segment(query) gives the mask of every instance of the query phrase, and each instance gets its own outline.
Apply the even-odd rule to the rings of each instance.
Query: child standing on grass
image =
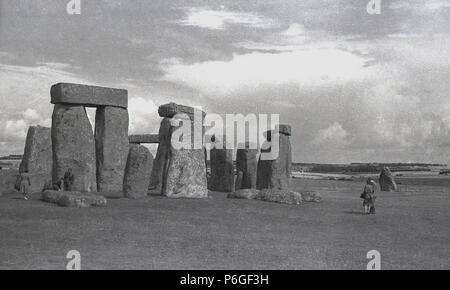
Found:
[[[20,192],[22,193],[24,200],[28,200],[29,198],[31,183],[29,176],[26,174],[22,174],[20,177]]]
[[[370,178],[368,178],[362,194],[361,193],[361,198],[364,199],[363,204],[364,210],[364,214],[375,214],[375,205],[374,207],[376,197],[375,195],[376,183]]]

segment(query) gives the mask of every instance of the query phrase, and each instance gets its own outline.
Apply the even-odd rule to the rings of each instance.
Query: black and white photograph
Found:
[[[171,285],[214,287],[276,286],[272,270],[450,270],[450,0],[54,0],[0,0],[0,270],[172,270]]]

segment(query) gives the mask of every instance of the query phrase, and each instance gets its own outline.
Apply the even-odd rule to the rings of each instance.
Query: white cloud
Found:
[[[238,43],[234,46],[252,50],[267,51],[277,51],[281,52],[286,51],[292,51],[297,49],[301,49],[305,42],[308,38],[307,33],[303,25],[297,23],[293,23],[285,30],[268,36],[261,42],[246,41]]]
[[[365,78],[368,70],[365,66],[368,59],[352,53],[332,47],[322,49],[311,46],[291,52],[271,53],[255,52],[241,55],[235,55],[231,61],[209,61],[191,64],[186,64],[176,59],[166,60],[163,67],[165,74],[164,79],[170,81],[181,83],[209,94],[216,95],[228,94],[243,89],[253,90],[262,89],[266,86],[272,86],[292,84],[302,87],[313,87],[323,85],[343,83]]]
[[[441,9],[450,8],[450,1],[446,0],[429,0],[425,1],[421,0],[417,1],[418,0],[412,1],[405,1],[402,0],[390,3],[389,8],[394,9],[401,9],[428,10],[437,10]]]
[[[33,121],[37,121],[41,120],[42,117],[41,116],[36,110],[28,108],[23,114],[24,118],[27,120]]]
[[[147,100],[141,97],[129,98],[129,104],[128,108],[130,119],[130,133],[134,134],[143,133],[141,134],[157,133],[154,128],[157,128],[159,121],[158,110],[158,106],[156,106],[152,100]]]
[[[341,124],[337,122],[334,122],[333,124],[328,127],[324,129],[319,130],[319,131],[313,141],[313,144],[320,145],[324,145],[337,147],[345,145],[347,142],[346,137],[347,139],[347,131],[343,128]]]
[[[5,125],[4,132],[4,136],[10,138],[25,138],[28,127],[27,123],[23,120],[8,120]]]
[[[186,18],[178,23],[185,26],[194,26],[202,28],[217,30],[221,30],[225,29],[227,25],[233,24],[237,24],[249,26],[259,28],[266,28],[272,26],[271,21],[258,15],[249,13],[241,12],[236,12],[221,10],[213,10],[202,8],[191,8]]]

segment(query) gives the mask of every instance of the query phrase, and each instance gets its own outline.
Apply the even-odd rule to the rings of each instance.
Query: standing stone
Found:
[[[51,129],[49,128],[37,126],[36,127],[32,126],[28,130],[24,152],[24,156],[20,165],[20,173],[37,173],[48,174],[48,176],[51,176],[52,168],[52,152]]]
[[[123,190],[126,197],[135,199],[140,198],[147,196],[150,180],[150,174],[152,170],[153,162],[153,157],[149,150],[145,147],[141,145],[133,144],[130,147],[128,158],[123,185]]]
[[[234,175],[233,154],[233,150],[212,148],[210,151],[211,175],[210,184],[209,189],[213,191],[224,192],[234,192]]]
[[[121,107],[98,107],[96,114],[95,133],[97,180],[97,188],[99,192],[107,192],[122,191],[125,169],[129,152],[129,144],[128,131],[129,119],[127,110]]]
[[[397,185],[391,172],[389,168],[388,167],[384,167],[380,175],[379,180],[380,187],[381,191],[391,192],[393,191],[397,191]]]
[[[159,194],[163,194],[164,178],[167,173],[167,160],[169,160],[169,156],[171,143],[171,129],[170,118],[163,118],[160,125],[159,134],[159,143],[151,174],[150,183],[150,190],[151,190]]]
[[[263,160],[261,156],[258,164],[257,189],[271,189],[287,191],[290,189],[290,183],[292,171],[292,152],[289,134],[290,134],[290,129],[288,125],[280,125],[280,129],[279,132],[275,131],[266,133],[268,141],[279,139],[279,148],[278,155],[272,160]],[[270,149],[261,150],[263,153],[272,151]]]
[[[245,149],[237,149],[236,163],[237,175],[238,177],[236,183],[236,190],[243,189],[256,189],[257,169],[257,149],[249,149],[251,145],[247,142],[245,145]]]
[[[168,157],[166,161],[165,169],[168,173],[163,175],[163,194],[169,197],[176,198],[203,198],[208,196],[205,155],[203,148],[194,148],[196,136],[194,127],[203,131],[203,119],[192,121],[189,117],[177,115],[170,120],[171,126],[169,142],[170,146]],[[183,130],[183,140],[187,140],[191,142],[192,147],[188,149],[184,148],[175,148],[171,141],[172,135],[179,130]],[[184,131],[181,126],[191,123],[191,130]],[[200,132],[200,137],[203,137],[203,132]],[[161,141],[160,145],[164,144]]]
[[[204,158],[205,158],[203,149],[189,150],[191,149],[183,149],[177,150],[171,147],[171,152],[169,164],[165,181],[164,195],[174,198],[203,198],[208,196],[208,192],[206,174],[206,168]]]
[[[97,190],[96,179],[96,168],[95,145],[93,131],[84,107],[61,104],[56,104],[54,108],[52,119],[52,138],[53,160],[53,182],[56,182],[63,177],[66,171],[71,167],[75,178],[72,190],[84,192],[94,192]]]

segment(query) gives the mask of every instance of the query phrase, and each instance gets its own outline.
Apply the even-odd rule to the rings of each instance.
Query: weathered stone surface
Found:
[[[285,191],[289,190],[292,171],[292,150],[289,136],[285,134],[275,134],[272,137],[274,141],[277,137],[279,140],[279,152],[275,159],[271,160],[262,160],[262,155],[260,158],[257,171],[257,189],[273,189]],[[261,152],[269,152],[270,148],[266,150],[261,150]]]
[[[150,189],[155,192],[159,194],[163,194],[164,178],[167,173],[167,169],[171,144],[171,135],[172,129],[169,118],[164,118],[161,122],[159,133],[159,141],[160,141],[155,158],[151,174],[150,183]]]
[[[160,143],[158,134],[146,134],[142,135],[130,135],[129,138],[129,143],[134,144],[156,144]]]
[[[52,176],[47,173],[21,173],[17,176],[16,181],[15,188],[16,190],[20,190],[20,183],[22,176],[27,176],[29,179],[31,184],[29,187],[29,193],[31,194],[35,193],[39,193],[43,191],[46,185],[52,183]]]
[[[33,126],[29,128],[29,129],[27,134],[23,158],[19,169],[21,173],[35,173],[46,174],[51,177],[52,171],[52,149],[51,132],[51,128],[49,128],[38,126]]]
[[[76,191],[87,192],[93,192],[97,191],[96,176],[96,168],[95,145],[93,131],[85,110],[84,106],[76,106],[57,104],[54,108],[52,120],[52,138],[53,160],[53,182],[56,183],[59,179],[63,177],[66,171],[71,168],[74,175],[74,182],[72,189]]]
[[[152,170],[153,162],[153,157],[149,150],[145,147],[137,144],[132,144],[130,147],[123,186],[123,190],[126,197],[135,199],[140,198],[147,196],[150,180],[150,175]]]
[[[58,104],[79,105],[96,107],[99,106],[110,106],[127,108],[128,104],[128,91],[126,90],[102,87],[77,84],[67,83],[59,83],[52,86],[51,91],[51,104]]]
[[[300,193],[302,197],[303,202],[314,202],[318,203],[322,202],[322,198],[320,194],[321,193],[313,192],[300,192]]]
[[[181,105],[174,103],[168,103],[170,104],[161,105],[159,108],[158,112],[161,117],[172,118],[176,115],[179,114],[185,114],[189,116],[189,118],[193,119],[196,111],[197,112],[198,112],[200,117],[204,118],[206,114],[206,113],[198,109],[192,107]]]
[[[393,176],[389,168],[388,167],[384,167],[382,171],[379,178],[379,182],[381,191],[391,192],[392,191],[397,191],[397,185]]]
[[[257,157],[258,149],[248,149],[249,147],[247,143],[246,149],[238,149],[236,157],[236,169],[237,173],[236,186],[236,190],[245,189],[256,188],[257,170]]]
[[[45,191],[42,195],[41,200],[50,203],[54,203],[60,206],[65,207],[74,207],[78,208],[95,207],[103,207],[107,205],[107,200],[103,196],[92,194],[73,191],[69,192],[51,191]]]
[[[208,192],[206,174],[205,157],[203,149],[183,149],[177,150],[171,147],[170,159],[167,172],[167,177],[165,181],[164,195],[174,198],[204,198],[208,196]]]
[[[101,192],[97,193],[97,195],[100,195],[106,198],[107,199],[120,199],[124,197],[124,194],[123,189],[119,191],[115,191]]]
[[[275,127],[275,130],[271,130],[269,131],[273,134],[277,133],[286,135],[287,136],[291,136],[292,132],[292,128],[291,125],[280,124]]]
[[[227,198],[242,199],[249,199],[247,200],[255,199],[258,194],[259,194],[259,190],[253,189],[243,189],[239,190],[234,191],[236,192],[230,193],[228,194]]]
[[[303,198],[301,193],[287,190],[267,189],[263,189],[256,195],[255,199],[268,202],[273,202],[277,203],[290,204],[299,205],[303,203]]]
[[[210,151],[210,155],[211,173],[210,184],[208,184],[210,190],[214,191],[223,192],[234,192],[234,182],[235,180],[233,160],[233,150],[212,148]]]
[[[19,173],[18,170],[12,169],[8,170],[0,170],[0,193],[7,194],[14,193],[17,189],[16,190],[16,185]]]
[[[183,134],[182,136],[183,140],[187,140],[187,144],[191,141],[189,149],[181,148],[176,147],[181,144],[170,143],[170,151],[168,155],[168,160],[166,160],[167,167],[167,173],[163,177],[163,194],[169,197],[178,198],[203,198],[208,196],[206,172],[205,152],[203,148],[196,149],[192,149],[195,142],[195,130],[195,126],[194,122],[200,121],[202,126],[202,120],[196,120],[192,123],[191,130],[183,130],[181,126],[188,122],[192,121],[188,118],[178,115],[170,120],[171,126],[171,136],[176,133],[182,130]],[[201,138],[203,133],[199,132]]]
[[[123,188],[123,183],[126,165],[129,152],[129,146],[128,133],[129,119],[127,110],[119,107],[99,107],[96,112],[95,133],[96,161],[97,175],[97,188],[99,192],[116,191],[121,191]]]

